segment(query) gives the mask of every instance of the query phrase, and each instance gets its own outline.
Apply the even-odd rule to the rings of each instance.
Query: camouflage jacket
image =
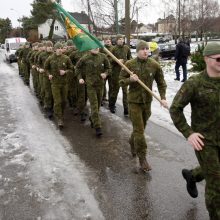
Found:
[[[73,51],[69,56],[74,66],[75,66],[78,61],[85,55],[89,52],[81,52],[77,50],[75,51]]]
[[[34,65],[38,66],[38,59],[42,52],[43,53],[45,52],[43,51],[36,51],[38,52],[34,55],[33,60]]]
[[[89,53],[79,60],[76,66],[76,75],[78,79],[80,79],[85,78],[86,84],[89,85],[93,86],[96,85],[103,85],[104,83],[104,81],[101,76],[101,73],[106,73],[108,76],[108,73],[110,69],[110,64],[108,60],[107,56],[101,53],[96,54],[94,54]]]
[[[35,50],[31,53],[30,59],[29,57],[29,62],[32,68],[32,65],[36,64],[34,62],[35,55],[39,52]]]
[[[73,67],[72,63],[68,56],[61,54],[63,55],[59,55],[59,56],[54,53],[53,55],[49,56],[44,65],[44,69],[50,73],[52,76],[53,74],[53,78],[51,81],[52,84],[66,84],[67,82],[67,78],[68,74],[71,74]],[[60,74],[60,70],[64,70],[66,71],[65,75],[61,76]]]
[[[46,61],[49,56],[53,55],[53,52],[48,52],[44,51],[46,52],[41,53],[38,57],[37,63],[38,67],[42,68],[43,70],[44,68],[44,66]]]
[[[138,58],[136,58],[129,61],[125,64],[132,72],[138,76],[140,80],[144,83],[152,90],[152,87],[154,80],[156,81],[161,98],[161,99],[165,99],[166,91],[166,84],[162,70],[160,66],[154,59],[150,58],[146,60],[141,60]],[[137,82],[131,82],[130,79],[130,75],[124,70],[122,70],[119,77],[120,81],[119,82],[121,86],[128,85],[129,85],[128,102],[133,103],[150,103],[152,100],[152,96]]]
[[[124,61],[124,63],[129,60],[132,59],[130,48],[126,45],[122,45],[122,46],[117,45],[115,46],[114,46],[112,50],[112,54],[117,58],[119,59],[123,59]],[[113,60],[111,62],[114,68],[115,67],[122,68]]]
[[[16,50],[15,54],[18,58],[19,59],[20,59],[20,55],[21,51],[25,48],[18,48],[20,49]]]
[[[31,50],[31,48],[23,48],[25,49],[21,50],[19,58],[20,57],[21,58],[23,63],[28,64],[29,64],[28,55],[28,54]]]
[[[176,95],[171,106],[170,111],[171,117],[177,129],[187,138],[194,132],[198,132],[202,134],[205,138],[205,144],[213,144],[220,147],[220,78],[210,78],[205,70],[199,74],[191,77],[183,84],[181,88]],[[184,115],[183,111],[184,107],[190,103],[192,109],[191,118],[191,126],[189,126]]]
[[[112,58],[104,51],[105,50],[101,48],[100,51],[100,52],[105,54],[109,60],[109,62],[112,62]],[[106,49],[107,48],[111,53],[114,47],[111,45],[109,46],[105,45]]]

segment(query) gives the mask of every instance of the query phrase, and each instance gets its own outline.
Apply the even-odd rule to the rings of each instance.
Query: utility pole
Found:
[[[139,10],[137,6],[136,10],[137,16],[137,40],[139,37],[139,28],[138,24],[139,20]]]
[[[91,34],[91,30],[90,17],[90,4],[89,0],[87,0],[88,14],[88,29]]]
[[[114,4],[115,16],[115,28],[116,34],[119,34],[120,30],[119,32],[119,26],[118,21],[119,23],[118,18],[118,0],[114,0]]]
[[[130,25],[130,0],[125,0],[125,33],[127,41],[127,44],[130,48],[130,28],[131,30]]]
[[[181,0],[179,0],[178,3],[178,32],[180,38],[181,32]]]

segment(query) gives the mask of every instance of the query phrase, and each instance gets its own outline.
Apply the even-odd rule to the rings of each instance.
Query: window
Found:
[[[55,26],[55,30],[58,31],[59,27],[57,26]]]

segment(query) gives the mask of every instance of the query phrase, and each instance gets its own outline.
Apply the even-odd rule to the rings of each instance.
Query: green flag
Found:
[[[65,27],[70,39],[72,39],[74,43],[79,51],[87,51],[93,49],[99,48],[103,48],[104,47],[100,41],[97,38],[90,34],[88,30],[81,25],[80,26],[79,22],[75,19],[66,11],[55,1],[52,1],[54,5],[55,8],[62,18],[63,24]]]

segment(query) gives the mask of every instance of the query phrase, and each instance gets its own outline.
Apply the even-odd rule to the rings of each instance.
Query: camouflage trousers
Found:
[[[51,84],[52,92],[54,103],[54,113],[56,118],[59,119],[63,119],[65,107],[66,106],[68,90],[68,85],[66,84]]]
[[[47,75],[43,75],[43,81],[44,99],[43,101],[45,110],[46,109],[52,109],[53,107],[53,98],[51,86],[51,83]]]
[[[101,121],[99,113],[99,110],[100,108],[103,95],[103,85],[101,86],[87,86],[87,90],[88,98],[90,103],[91,113],[91,119],[94,126],[94,128],[101,128]]]
[[[69,106],[71,107],[75,107],[73,108],[77,107],[78,89],[77,91],[77,88],[78,82],[77,78],[73,77],[75,78],[70,78],[68,81],[68,96]]]
[[[84,83],[83,85],[78,83],[77,86],[77,107],[79,111],[80,115],[81,114],[85,112],[85,109],[87,101],[87,87]]]
[[[205,190],[205,194],[206,206],[208,210],[210,218],[210,220],[220,220],[220,146],[210,146],[206,145],[203,149],[202,151],[196,151],[196,155],[199,162],[201,168],[196,168],[193,172],[193,176],[202,177],[204,176],[206,183]]]
[[[33,69],[31,70],[32,76],[33,87],[36,95],[37,95],[38,85],[38,81],[37,83],[38,79],[37,80],[38,76],[38,73],[36,69]]]
[[[146,157],[147,149],[147,145],[144,134],[145,128],[148,120],[151,114],[151,103],[144,104],[134,103],[129,103],[129,116],[131,120],[133,128],[133,131],[129,140],[129,141],[131,148],[131,152],[133,156],[136,155],[140,158],[143,159]]]
[[[19,75],[22,76],[23,76],[22,68],[21,59],[18,59],[17,61],[18,65]]]
[[[39,73],[38,71],[39,77],[39,89],[40,95],[39,93],[40,97],[39,95],[41,101],[43,102],[44,100],[44,94],[45,96],[44,92],[43,81],[44,76],[43,73]]]
[[[22,70],[24,78],[24,82],[28,85],[29,85],[30,77],[30,68],[28,63],[23,63],[22,66]]]
[[[113,68],[112,75],[108,77],[109,83],[109,107],[115,107],[115,106],[117,99],[120,87],[119,82],[119,80],[120,70],[114,70]],[[128,88],[127,86],[123,86],[122,88],[123,96],[123,105],[124,109],[128,109],[128,103],[127,98]]]

